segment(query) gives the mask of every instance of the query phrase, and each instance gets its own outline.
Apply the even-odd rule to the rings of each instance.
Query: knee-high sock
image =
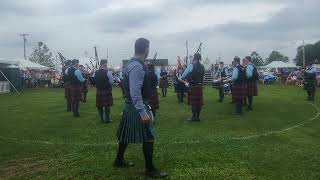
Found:
[[[167,88],[165,88],[164,90],[165,94],[164,92],[165,98],[167,95]]]
[[[124,154],[126,149],[128,145],[128,144],[123,143],[119,142],[117,154],[116,159],[117,161],[121,161],[124,160]]]
[[[196,117],[199,119],[202,108],[201,106],[197,106],[196,113]]]
[[[79,115],[79,101],[75,101],[74,104],[74,112],[73,110],[74,114],[75,115]]]
[[[163,98],[165,96],[165,92],[163,87],[162,89],[162,94]]]
[[[219,93],[220,101],[223,101],[224,97],[223,87],[220,87],[219,89]]]
[[[196,118],[197,116],[197,107],[192,105],[192,118]]]
[[[248,96],[248,107],[251,108],[252,108],[253,102],[253,96]]]
[[[147,171],[153,171],[155,168],[153,164],[153,150],[154,142],[144,142],[143,145],[143,151],[145,159],[145,167]]]
[[[103,116],[104,112],[103,107],[99,107],[97,108],[98,110],[99,116],[102,122],[104,122],[104,120]]]
[[[236,112],[241,114],[242,113],[242,109],[243,99],[236,99]]]
[[[107,123],[109,120],[110,122],[110,107],[105,107],[105,115]]]
[[[86,101],[87,93],[85,91],[84,94],[83,101]]]
[[[71,106],[71,101],[69,99],[65,100],[67,101],[67,110],[71,110],[72,109]]]

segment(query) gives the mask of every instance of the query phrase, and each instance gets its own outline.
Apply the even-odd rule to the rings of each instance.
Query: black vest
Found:
[[[305,77],[306,81],[315,81],[316,79],[316,73],[305,73]],[[312,69],[312,68],[311,66],[308,70],[307,68],[308,71]]]
[[[80,85],[81,83],[77,78],[75,74],[75,72],[77,69],[73,67],[70,67],[68,70],[68,78],[71,83],[71,84],[76,85]]]
[[[238,65],[236,68],[238,69],[238,77],[236,81],[234,82],[236,85],[240,85],[244,84],[246,80],[246,76],[245,69],[242,65]]]
[[[227,67],[224,67],[221,71],[221,77],[223,78],[227,77],[226,73],[225,72],[226,69],[228,71]]]
[[[128,62],[127,66],[131,63],[134,62],[139,62],[143,67],[145,73],[143,83],[141,89],[141,94],[143,99],[145,100],[149,100],[151,95],[151,93],[150,80],[148,76],[148,72],[147,68],[144,63],[140,60],[135,58],[133,58]],[[125,94],[126,100],[127,98],[130,102],[132,99],[130,93],[130,86],[129,77],[125,69],[125,72],[123,76],[123,78]],[[127,69],[127,67],[125,68]]]
[[[102,69],[98,69],[100,70],[96,71],[95,76],[96,88],[99,90],[111,90],[112,88],[110,84],[109,79],[107,73],[108,75],[108,70]]]
[[[193,69],[191,75],[191,83],[192,85],[201,84],[203,83],[204,73],[205,75],[205,69],[203,65],[199,62],[195,62],[194,64],[193,62]]]
[[[169,73],[165,71],[161,71],[160,74],[160,75],[163,79],[167,79],[167,77],[166,77],[168,74]]]

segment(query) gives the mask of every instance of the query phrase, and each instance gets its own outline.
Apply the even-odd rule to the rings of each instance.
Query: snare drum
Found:
[[[230,84],[224,84],[224,89],[223,87],[224,91],[224,94],[231,94],[231,89]]]
[[[221,85],[221,80],[217,79],[215,80],[213,80],[212,85],[213,88],[215,88],[219,89]]]

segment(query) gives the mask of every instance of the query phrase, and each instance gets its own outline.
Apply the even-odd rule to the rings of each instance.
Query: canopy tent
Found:
[[[19,69],[27,70],[25,69],[38,70],[48,70],[51,68],[35,63],[28,60],[21,59],[18,59],[14,61],[18,61],[18,66],[21,68]]]
[[[267,68],[265,69],[276,68],[295,68],[299,67],[297,66],[292,63],[288,63],[281,61],[274,61],[269,64],[265,66],[260,67],[263,68]]]

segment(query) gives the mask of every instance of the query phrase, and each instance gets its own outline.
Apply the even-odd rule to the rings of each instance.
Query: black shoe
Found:
[[[231,102],[229,103],[231,104],[235,104],[235,102],[233,101]]]
[[[121,168],[125,168],[134,166],[134,163],[130,162],[126,162],[125,160],[115,160],[113,164],[113,167]]]
[[[78,113],[74,113],[73,116],[76,117],[80,117],[80,114]]]
[[[67,110],[66,108],[66,112],[71,112],[71,109],[68,108]]]
[[[253,111],[253,108],[251,107],[249,107],[245,110],[249,111]]]
[[[155,169],[151,171],[145,171],[145,175],[148,177],[153,178],[164,178],[168,177],[168,173],[162,172],[158,171],[160,170]]]
[[[103,122],[106,124],[108,124],[114,122],[112,120],[108,120],[108,121]]]
[[[196,122],[201,120],[193,117],[186,120],[190,122]]]
[[[86,103],[87,101],[88,100],[83,100],[83,103]]]
[[[219,98],[218,102],[221,103],[224,101],[220,99]]]

